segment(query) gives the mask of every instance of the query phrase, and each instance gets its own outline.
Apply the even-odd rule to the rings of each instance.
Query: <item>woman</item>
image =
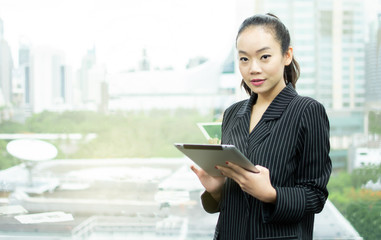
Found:
[[[322,210],[328,195],[326,187],[331,173],[331,161],[329,155],[329,123],[324,107],[315,100],[298,95],[294,88],[299,75],[299,67],[293,56],[293,49],[290,45],[290,38],[288,30],[278,18],[270,14],[265,15],[255,15],[245,20],[240,27],[236,40],[239,62],[239,68],[243,79],[241,84],[249,95],[249,99],[235,103],[225,111],[222,126],[222,143],[234,145],[261,171],[257,173],[250,172],[230,162],[223,166],[216,166],[223,176],[219,177],[211,177],[204,171],[193,166],[190,168],[196,173],[206,190],[202,196],[202,203],[206,211],[210,213],[220,212],[214,239],[224,240],[275,239],[312,239],[314,220],[314,214]]]

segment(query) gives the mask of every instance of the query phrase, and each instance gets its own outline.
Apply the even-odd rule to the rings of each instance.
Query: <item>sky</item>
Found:
[[[137,68],[139,61],[142,57],[143,49],[146,49],[152,68],[163,68],[172,67],[176,69],[185,67],[190,58],[201,56],[211,59],[217,59],[224,58],[230,51],[239,25],[236,6],[237,2],[247,2],[251,0],[64,0],[0,0],[0,17],[4,23],[4,37],[11,47],[15,64],[17,65],[17,55],[19,43],[27,43],[33,46],[47,46],[65,53],[66,62],[76,68],[80,66],[81,60],[88,50],[95,46],[98,64],[105,64],[109,73]],[[373,20],[376,16],[375,12],[380,10],[380,0],[366,0],[367,17]]]
[[[114,72],[131,69],[137,66],[137,62],[141,59],[143,49],[145,49],[153,67],[165,68],[171,66],[175,68],[183,68],[190,58],[201,56],[209,58],[220,58],[228,54],[234,40],[236,27],[235,18],[235,4],[233,0],[136,0],[0,0],[0,16],[4,24],[4,37],[11,47],[15,64],[17,63],[17,53],[20,42],[29,44],[33,46],[47,46],[65,53],[67,61],[75,67],[79,66],[82,58],[88,50],[95,47],[98,63],[107,65],[108,72]]]

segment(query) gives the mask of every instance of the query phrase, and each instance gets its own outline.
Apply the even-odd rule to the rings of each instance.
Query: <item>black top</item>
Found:
[[[223,240],[242,239],[248,240],[257,239],[312,239],[314,220],[314,214],[322,211],[323,207],[328,196],[327,185],[331,172],[332,167],[329,155],[330,148],[329,137],[329,122],[323,105],[311,98],[299,96],[290,83],[289,83],[278,95],[269,106],[251,133],[249,133],[250,119],[252,107],[258,97],[255,93],[249,99],[235,103],[225,111],[222,126],[222,144],[234,144],[251,162],[269,168],[271,181],[277,192],[276,204],[264,203],[242,191],[237,183],[228,178],[223,189],[221,201],[217,203],[206,191],[202,197],[203,207],[209,213],[220,212],[215,235],[215,239]]]

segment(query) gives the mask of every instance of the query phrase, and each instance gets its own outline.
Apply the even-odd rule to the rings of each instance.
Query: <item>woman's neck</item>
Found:
[[[260,105],[264,106],[268,105],[267,106],[271,104],[271,103],[276,97],[286,86],[286,84],[282,84],[276,87],[270,92],[269,92],[258,94],[258,99],[257,97],[256,105]]]

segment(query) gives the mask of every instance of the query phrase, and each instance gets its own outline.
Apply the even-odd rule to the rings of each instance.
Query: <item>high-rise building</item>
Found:
[[[82,61],[80,69],[78,71],[78,85],[80,93],[80,101],[83,103],[90,101],[90,92],[89,87],[90,89],[91,85],[89,78],[89,71],[96,63],[96,59],[95,48],[94,48],[90,50],[89,49],[86,55],[82,58]]]
[[[10,48],[7,42],[4,38],[4,25],[2,20],[0,18],[0,90],[1,94],[3,97],[2,101],[3,106],[10,106],[12,101],[12,80],[13,62]]]
[[[366,97],[368,108],[373,108],[377,106],[380,110],[381,102],[381,12],[378,16],[377,22],[373,22],[370,27],[369,36],[369,42],[367,43],[366,52]]]
[[[339,110],[348,109],[360,109],[364,106],[365,100],[364,38],[365,34],[364,9],[363,1],[358,0],[273,0],[262,0],[258,5],[261,9],[256,8],[256,12],[272,12],[282,20],[289,29],[296,58],[301,66],[301,76],[297,85],[300,94],[310,96],[320,101],[329,109]]]
[[[75,104],[81,106],[75,106],[78,108],[97,111],[101,109],[103,111],[107,109],[106,102],[109,102],[105,99],[108,95],[104,93],[107,89],[106,76],[106,67],[102,65],[96,65],[96,54],[95,47],[87,52],[87,54],[83,57],[81,67],[78,72],[79,93],[80,97],[80,103],[76,102]]]
[[[1,18],[0,19],[0,39],[3,39],[4,29],[4,24]]]
[[[64,110],[70,108],[71,98],[71,79],[70,68],[65,63],[64,54],[56,50],[44,46],[42,47],[30,47],[22,44],[19,49],[19,68],[18,70],[23,91],[23,102],[21,107],[26,111],[37,113],[46,110],[51,110],[55,111]]]
[[[23,100],[22,105],[27,106],[31,103],[31,97],[30,99],[31,89],[30,66],[30,48],[29,46],[25,44],[21,44],[19,48],[19,64],[18,71],[20,74],[21,81],[20,85],[22,86],[23,92]]]
[[[278,16],[289,29],[295,56],[301,67],[301,75],[296,87],[300,95],[309,96],[318,100],[325,106],[331,123],[331,144],[333,151],[331,151],[334,160],[334,168],[345,168],[347,156],[346,149],[350,146],[353,134],[364,133],[365,78],[365,31],[364,2],[359,0],[257,0],[255,6],[255,13],[263,13],[270,12]]]

